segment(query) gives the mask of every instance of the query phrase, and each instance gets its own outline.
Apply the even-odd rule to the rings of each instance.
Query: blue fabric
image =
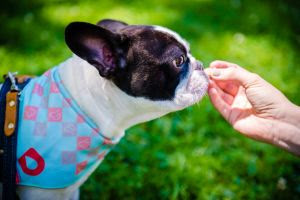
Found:
[[[19,185],[34,186],[42,188],[63,188],[71,185],[87,174],[92,167],[103,160],[104,156],[109,152],[119,139],[110,139],[106,138],[100,133],[99,129],[91,119],[83,112],[64,87],[59,77],[58,68],[55,68],[39,77],[32,79],[28,85],[21,91],[20,103],[17,159],[18,157],[17,170],[19,177]]]

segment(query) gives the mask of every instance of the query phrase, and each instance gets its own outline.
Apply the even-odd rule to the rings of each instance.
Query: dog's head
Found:
[[[68,25],[65,32],[66,43],[75,54],[85,60],[96,68],[101,76],[111,81],[124,92],[133,97],[141,97],[150,101],[167,102],[173,106],[175,111],[193,104],[200,100],[205,93],[208,85],[208,80],[203,70],[202,64],[195,59],[190,53],[188,44],[176,33],[168,29],[158,26],[128,25],[123,22],[112,20],[102,20],[97,25],[81,22],[74,22]]]

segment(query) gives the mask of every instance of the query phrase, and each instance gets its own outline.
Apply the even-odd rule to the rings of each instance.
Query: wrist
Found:
[[[298,128],[299,130],[300,128],[300,107],[292,103],[291,103],[283,110],[285,110],[285,114],[284,119],[285,122],[290,124]]]
[[[276,146],[280,147],[298,156],[300,156],[300,128],[296,126],[295,126],[291,123],[284,122],[282,121],[277,121],[277,120],[272,122],[272,126],[271,137],[272,138],[270,143],[271,143]]]

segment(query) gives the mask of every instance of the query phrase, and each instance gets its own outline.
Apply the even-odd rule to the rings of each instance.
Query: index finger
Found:
[[[211,68],[225,68],[232,67],[236,68],[240,67],[236,64],[225,61],[218,60],[214,60],[216,61],[211,62],[209,66]]]

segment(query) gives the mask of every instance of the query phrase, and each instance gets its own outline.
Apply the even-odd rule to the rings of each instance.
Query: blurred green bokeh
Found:
[[[300,2],[291,0],[264,1],[252,0],[197,0],[193,1],[173,0],[125,0],[96,1],[86,0],[7,0],[0,3],[0,75],[10,71],[18,71],[22,74],[34,74],[38,75],[68,58],[71,54],[64,42],[64,27],[71,21],[85,21],[94,23],[103,18],[119,19],[131,24],[158,24],[173,29],[189,41],[194,56],[204,62],[206,66],[215,59],[222,59],[237,63],[251,71],[256,72],[280,89],[296,104],[300,105]],[[228,199],[300,199],[300,163],[299,159],[279,149],[244,138],[234,131],[212,107],[206,96],[199,104],[184,110],[147,123],[136,126],[127,131],[127,135],[81,188],[81,199],[203,199],[207,200]]]

